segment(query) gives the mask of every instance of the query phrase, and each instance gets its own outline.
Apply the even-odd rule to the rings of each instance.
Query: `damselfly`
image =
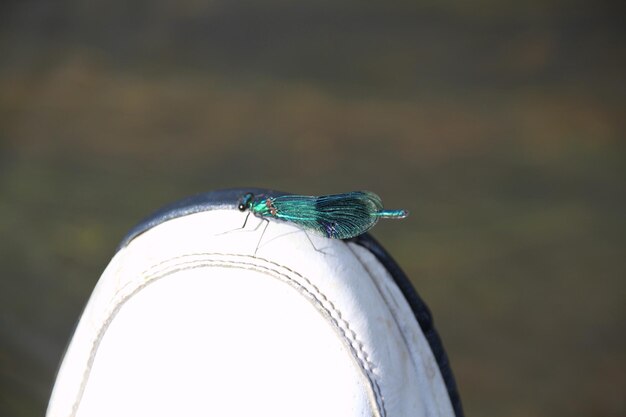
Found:
[[[249,210],[249,214],[244,223],[244,228],[250,213],[265,220],[270,219],[275,219],[295,224],[303,229],[328,238],[339,239],[349,239],[360,235],[368,231],[382,218],[401,219],[408,216],[408,210],[383,210],[382,200],[374,193],[367,191],[357,191],[347,193],[321,196],[286,195],[271,197],[261,196],[257,197],[251,193],[244,194],[239,201],[238,208],[242,212]]]

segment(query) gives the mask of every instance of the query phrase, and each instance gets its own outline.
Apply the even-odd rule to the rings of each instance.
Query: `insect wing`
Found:
[[[316,197],[310,196],[286,196],[276,197],[273,202],[277,210],[277,218],[293,222],[306,229],[314,231],[324,236],[339,239],[345,239],[354,237],[364,233],[376,224],[378,218],[372,215],[382,209],[382,204],[379,197],[370,192],[352,192],[348,193]]]

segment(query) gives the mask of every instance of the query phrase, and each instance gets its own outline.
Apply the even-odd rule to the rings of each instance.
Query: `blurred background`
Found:
[[[449,355],[467,416],[626,416],[625,257],[625,162],[626,34],[619,3],[553,0],[510,3],[492,0],[399,2],[341,1],[199,1],[12,0],[0,7],[0,416],[42,416],[61,356],[87,298],[122,237],[136,222],[164,204],[195,193],[229,187],[258,186],[306,194],[321,194],[366,189],[379,193],[389,208],[408,208],[412,214],[406,221],[381,223],[373,233],[397,259],[431,308]]]

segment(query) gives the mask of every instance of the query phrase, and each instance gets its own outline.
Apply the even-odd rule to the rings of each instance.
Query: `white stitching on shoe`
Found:
[[[375,374],[375,366],[370,360],[362,342],[358,338],[355,332],[343,317],[341,313],[322,291],[308,279],[299,273],[285,266],[266,259],[246,255],[213,253],[196,253],[170,258],[153,265],[140,274],[142,281],[132,285],[126,285],[116,293],[112,303],[113,307],[105,316],[106,318],[99,330],[91,348],[88,360],[75,401],[72,407],[71,416],[75,416],[80,402],[88,381],[89,376],[96,354],[97,349],[108,327],[125,302],[149,284],[178,271],[212,266],[242,268],[262,272],[280,279],[302,292],[315,302],[312,303],[323,313],[328,316],[333,325],[339,330],[368,380],[380,417],[386,417],[386,410],[383,396]],[[296,280],[288,274],[296,275],[304,284]],[[185,259],[191,259],[184,262],[178,262]],[[263,266],[259,261],[268,264]],[[223,256],[227,259],[218,259]]]

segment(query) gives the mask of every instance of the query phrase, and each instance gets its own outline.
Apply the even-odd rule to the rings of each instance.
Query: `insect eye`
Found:
[[[247,193],[243,195],[239,201],[238,208],[242,212],[251,207],[254,197],[255,196],[251,193]]]

